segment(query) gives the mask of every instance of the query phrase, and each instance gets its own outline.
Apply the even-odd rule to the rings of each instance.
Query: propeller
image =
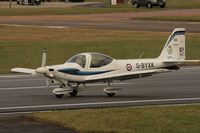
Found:
[[[49,89],[50,83],[49,78],[50,78],[54,77],[53,73],[48,73],[46,65],[46,60],[47,56],[46,53],[46,49],[43,49],[42,56],[42,60],[41,67],[37,68],[37,69],[21,68],[12,68],[11,71],[14,72],[24,73],[34,75],[41,74],[45,76],[46,80],[46,84],[48,89]]]
[[[50,89],[50,84],[49,80],[47,76],[46,64],[47,60],[46,62],[47,56],[47,50],[45,49],[43,49],[42,56],[42,60],[41,67],[37,68],[35,71],[40,74],[44,74],[46,83],[48,89]]]
[[[41,67],[38,68],[34,71],[37,72],[39,74],[44,74],[45,75],[47,71],[46,70],[46,66],[45,68],[46,64],[46,49],[43,49],[42,56],[42,60]]]
[[[41,67],[47,66],[46,65],[46,49],[43,49],[42,58],[42,62]]]

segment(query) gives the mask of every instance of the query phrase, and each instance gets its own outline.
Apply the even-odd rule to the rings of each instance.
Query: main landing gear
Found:
[[[69,95],[73,97],[77,96],[78,92],[78,87],[72,87],[72,92],[69,92]]]
[[[62,84],[59,88],[55,88],[52,92],[57,98],[61,98],[66,94],[68,94],[73,97],[77,96],[78,92],[78,88],[80,84],[78,83],[77,85],[73,86],[69,84],[67,86],[63,84],[63,86]],[[106,95],[107,93],[107,96],[111,97],[115,96],[115,94],[122,90],[120,87],[117,87],[111,86],[111,82],[109,80],[108,82],[108,87],[104,88],[103,91]]]
[[[108,81],[108,87],[103,90],[104,94],[105,93],[110,97],[112,97],[117,93],[122,90],[120,87],[111,87],[111,83],[112,82]]]

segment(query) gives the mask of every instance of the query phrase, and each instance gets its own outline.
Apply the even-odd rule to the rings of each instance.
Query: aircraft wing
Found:
[[[140,71],[128,72],[117,74],[105,76],[100,77],[102,76],[100,76],[90,77],[85,80],[87,82],[105,81],[110,80],[126,80],[130,79],[139,78],[150,76],[153,74],[168,72],[171,70],[165,69],[155,69],[153,70],[146,70]]]
[[[36,74],[35,69],[21,68],[12,68],[11,71],[12,72],[22,73],[35,75]]]

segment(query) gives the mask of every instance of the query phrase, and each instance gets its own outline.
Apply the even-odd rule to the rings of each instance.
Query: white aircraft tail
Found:
[[[176,28],[169,37],[159,57],[157,57],[161,60],[166,61],[178,61],[176,62],[180,61],[184,61],[185,59],[185,29],[183,28]]]

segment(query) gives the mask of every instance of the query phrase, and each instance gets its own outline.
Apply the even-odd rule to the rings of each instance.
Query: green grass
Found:
[[[58,111],[52,112],[39,113],[35,113],[29,116],[30,117],[36,119],[34,120],[43,121],[49,123],[59,124],[60,125],[66,127],[81,133],[200,133],[200,105],[185,105],[183,106],[174,106],[140,107],[117,108],[99,109],[75,110]]]
[[[200,16],[157,16],[155,17],[145,17],[137,18],[135,19],[145,20],[149,20],[164,21],[187,21],[196,22],[200,22]]]
[[[4,8],[0,8],[0,16],[21,16],[38,15],[60,15],[77,14],[87,14],[102,13],[119,12],[135,12],[144,11],[148,11],[148,9],[144,8],[139,9],[135,9],[130,6],[128,6],[124,5],[126,6],[122,6],[104,7],[100,8],[84,7],[80,7],[62,8],[10,8],[12,9]]]
[[[110,10],[106,8],[101,9],[97,8],[77,8],[73,7],[75,8],[37,8],[39,9],[33,8],[17,8],[7,9],[3,8],[5,9],[0,9],[0,15],[3,16],[12,16],[10,15],[16,16],[20,15],[24,16],[33,15],[57,15],[74,14],[86,14],[95,13],[110,12]]]
[[[198,0],[166,0],[167,2],[167,8],[172,8],[181,9],[188,8],[186,9],[200,8],[200,1]]]
[[[146,9],[145,7],[137,9],[133,8],[132,5],[126,5],[128,4],[113,6],[109,7],[109,2],[104,2],[106,3],[106,7],[99,8],[83,7],[62,8],[10,8],[12,9],[6,8],[0,8],[0,16],[17,16],[22,15],[20,16],[35,15],[58,15],[77,14],[86,14],[101,13],[120,12],[132,12],[149,11],[153,11],[160,10],[160,8]],[[185,1],[181,0],[167,0],[167,8],[161,10],[170,9],[181,9],[186,8],[191,9],[196,8],[200,8],[200,1],[198,0],[189,0]],[[96,1],[94,0],[89,0],[92,1]],[[99,1],[101,0],[96,0]]]
[[[115,12],[116,10],[112,8],[87,8],[82,7],[82,8],[75,7],[73,8],[36,8],[16,8],[8,9],[4,8],[0,9],[0,16],[19,16],[38,15],[58,15],[75,14],[85,14],[98,13],[102,13]],[[126,9],[122,9],[121,8],[122,12],[129,10],[130,9],[124,8]]]
[[[52,29],[44,28],[18,27],[14,27],[0,26],[0,63],[0,73],[9,73],[11,68],[16,67],[21,67],[36,68],[41,65],[41,52],[43,48],[47,48],[48,52],[47,59],[47,63],[48,65],[64,63],[67,59],[75,54],[83,52],[98,52],[102,53],[107,54],[117,59],[120,58],[137,58],[144,52],[143,58],[150,58],[157,57],[160,53],[170,33],[148,32],[127,31],[121,30],[80,29]],[[200,59],[200,33],[196,33],[192,34],[186,34],[186,46],[187,48],[186,53],[187,59]]]

